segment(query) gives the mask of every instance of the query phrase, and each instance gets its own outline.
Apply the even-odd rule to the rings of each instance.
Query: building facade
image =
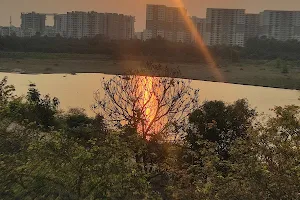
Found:
[[[295,39],[300,41],[300,11],[282,11],[266,10],[260,13],[259,35],[261,37],[273,38],[277,40],[285,41],[288,40]]]
[[[259,29],[260,15],[258,14],[246,14],[245,17],[245,42],[247,42],[250,38],[254,38],[259,36]]]
[[[58,34],[63,37],[67,37],[67,26],[68,28],[67,19],[67,14],[58,14],[60,15],[55,15],[54,18],[54,28],[56,32],[56,34]]]
[[[42,35],[43,36],[52,37],[56,37],[57,34],[55,28],[52,26],[46,26],[45,30]]]
[[[83,36],[83,31],[84,19],[84,15],[87,13],[83,12],[74,11],[72,12],[68,12],[67,15],[67,37],[70,38],[82,38]]]
[[[42,34],[45,30],[46,26],[46,14],[42,14],[33,12],[29,13],[22,13],[21,16],[21,29],[26,32],[30,32],[36,34],[34,33],[38,32]]]
[[[164,5],[147,5],[146,10],[146,30],[150,32],[153,38],[161,37],[173,42],[191,42],[191,35],[188,29],[185,24],[185,18],[187,18],[187,11],[185,8],[175,7],[168,7]]]
[[[143,40],[143,32],[135,32],[134,40],[135,39],[144,41]]]
[[[64,37],[73,38],[81,38],[86,37],[90,38],[99,35],[106,37],[113,40],[126,40],[133,39],[135,31],[134,27],[135,23],[135,17],[121,14],[113,13],[82,12],[74,11],[66,14],[58,15],[55,16],[55,24],[54,26],[57,33]]]
[[[10,27],[0,27],[0,36],[5,37],[10,35]]]
[[[101,13],[93,12],[88,12],[83,15],[84,19],[83,20],[83,37],[90,37],[88,38],[94,37],[97,35],[105,35],[104,32],[104,24],[105,17],[104,19],[105,14]]]
[[[127,40],[132,39],[134,38],[135,28],[134,30],[135,17],[131,16],[127,16],[122,14],[110,13],[105,13],[104,19],[104,36],[105,36],[113,40]]]
[[[7,26],[5,27],[0,27],[0,36],[4,37],[7,36],[13,36],[22,37],[24,36],[23,32],[20,27],[10,26],[11,27]]]
[[[207,8],[206,29],[206,38],[205,40],[207,45],[211,46],[218,45],[243,46],[244,46],[245,36],[245,9],[227,9],[211,8]]]
[[[198,33],[201,37],[203,41],[205,41],[206,27],[206,20],[205,18],[201,18],[194,16],[192,16],[191,19],[194,25],[197,30]],[[192,35],[191,37],[191,41],[194,42],[195,42],[195,36]]]

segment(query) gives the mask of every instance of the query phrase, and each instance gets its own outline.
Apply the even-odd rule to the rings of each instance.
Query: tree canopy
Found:
[[[205,63],[205,56],[199,50],[195,44],[191,43],[175,43],[159,38],[145,41],[135,40],[109,40],[100,36],[97,36],[93,38],[83,38],[79,39],[58,37],[29,37],[19,38],[14,36],[8,37],[0,37],[0,58],[8,56],[11,57],[11,55],[4,52],[26,52],[48,53],[93,54],[103,54],[115,59],[136,59],[141,57],[162,62],[196,62]],[[245,47],[229,46],[221,45],[209,47],[208,48],[214,60],[228,60],[232,62],[237,62],[241,59],[272,60],[279,58],[283,60],[298,60],[300,51],[300,42],[296,40],[280,41],[274,39],[260,38],[252,38],[245,42]]]
[[[266,120],[259,123],[254,123],[257,118],[255,111],[249,107],[246,100],[239,100],[233,103],[227,103],[219,101],[212,101],[201,103],[197,102],[196,110],[191,110],[182,126],[184,133],[177,141],[169,141],[164,138],[153,136],[149,138],[144,138],[137,126],[132,126],[128,123],[121,126],[115,126],[107,123],[117,118],[107,115],[91,117],[86,115],[81,108],[73,108],[66,112],[59,110],[58,99],[40,94],[34,85],[30,85],[27,97],[20,97],[15,95],[13,86],[5,78],[1,81],[0,88],[0,198],[5,200],[16,199],[37,199],[62,200],[109,199],[113,200],[122,199],[169,199],[180,200],[207,199],[211,200],[252,199],[288,200],[300,198],[300,156],[300,107],[293,105],[274,108],[274,115]],[[178,88],[172,84],[165,84],[168,86]]]

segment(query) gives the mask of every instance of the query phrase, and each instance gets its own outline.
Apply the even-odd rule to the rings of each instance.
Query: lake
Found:
[[[113,77],[112,75],[98,74],[79,74],[75,75],[53,74],[32,75],[4,73],[0,73],[0,78],[7,76],[9,84],[15,85],[18,95],[26,95],[29,83],[35,83],[42,94],[49,94],[53,97],[58,97],[61,103],[60,108],[64,110],[76,107],[84,108],[89,115],[94,115],[90,107],[94,102],[94,92],[100,89],[101,92],[101,81],[105,78],[109,78]],[[250,86],[239,85],[223,83],[200,81],[191,81],[191,86],[196,89],[200,89],[200,97],[201,101],[210,100],[222,100],[226,102],[231,103],[239,99],[244,98],[248,99],[249,103],[252,107],[257,109],[257,112],[269,114],[271,113],[270,109],[274,108],[274,106],[281,106],[293,104],[300,105],[299,96],[300,98],[300,91],[294,90],[280,89]]]

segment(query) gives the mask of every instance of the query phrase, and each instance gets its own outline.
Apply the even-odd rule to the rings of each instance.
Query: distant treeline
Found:
[[[152,39],[147,41],[133,40],[112,41],[102,37],[103,36],[97,36],[93,38],[70,39],[59,37],[52,38],[35,36],[30,38],[6,37],[0,37],[0,51],[4,56],[3,52],[31,52],[54,53],[65,53],[88,54],[102,54],[109,55],[116,59],[124,57],[133,57],[140,56],[151,57],[163,61],[204,62],[204,57],[195,44],[174,43],[161,39]],[[285,60],[298,60],[300,56],[300,42],[295,40],[285,41],[279,41],[274,39],[258,38],[253,38],[246,42],[245,48],[226,46],[215,46],[209,48],[215,60],[225,59],[237,62],[241,59],[258,59],[271,60],[279,58]]]

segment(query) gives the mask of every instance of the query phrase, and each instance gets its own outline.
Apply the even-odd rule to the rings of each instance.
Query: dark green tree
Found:
[[[216,150],[219,156],[224,159],[228,159],[229,155],[230,147],[235,140],[239,138],[243,138],[247,136],[247,130],[251,127],[256,114],[255,110],[251,109],[248,104],[246,100],[239,100],[234,103],[227,105],[221,101],[209,101],[200,106],[200,108],[194,111],[189,117],[190,127],[187,132],[186,140],[190,146],[193,151],[200,151],[203,147],[199,144],[199,140],[206,140],[213,143],[217,143]]]

